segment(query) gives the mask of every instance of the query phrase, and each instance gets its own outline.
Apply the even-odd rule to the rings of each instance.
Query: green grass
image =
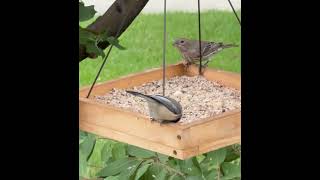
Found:
[[[116,78],[120,76],[142,71],[150,68],[161,67],[162,63],[163,39],[163,15],[159,14],[138,15],[134,21],[122,35],[119,39],[121,44],[128,49],[124,50],[113,49],[101,74],[98,80],[100,82]],[[233,13],[222,11],[209,11],[201,13],[202,40],[217,41],[221,41],[227,43],[235,43],[240,46],[236,48],[225,49],[214,57],[212,62],[208,66],[234,72],[240,72],[241,68],[241,29]],[[194,39],[198,39],[198,34],[197,13],[192,13],[175,12],[177,13],[167,13],[167,53],[166,58],[168,64],[176,63],[182,59],[177,50],[171,45],[175,38],[184,37]],[[102,57],[95,59],[86,59],[80,63],[80,86],[88,85],[92,83],[102,62]],[[91,22],[85,22],[80,25],[84,27]]]

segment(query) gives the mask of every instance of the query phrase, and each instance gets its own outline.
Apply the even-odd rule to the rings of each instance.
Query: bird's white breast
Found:
[[[149,110],[151,118],[152,117],[156,120],[160,120],[175,121],[180,116],[178,115],[177,115],[172,112],[164,106],[154,102],[148,102]]]

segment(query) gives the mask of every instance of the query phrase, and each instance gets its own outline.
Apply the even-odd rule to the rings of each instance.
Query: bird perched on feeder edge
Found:
[[[197,64],[200,60],[199,45],[199,41],[197,40],[192,40],[184,38],[179,38],[174,41],[173,46],[177,48],[182,56],[184,60],[184,65],[187,67],[192,64]],[[201,51],[202,67],[206,68],[209,62],[210,62],[210,58],[215,54],[226,48],[234,47],[238,47],[238,45],[232,44],[225,44],[221,42],[216,43],[216,42],[205,41],[201,41]]]
[[[149,110],[149,112],[152,122],[155,121],[159,122],[161,126],[161,124],[171,122],[177,122],[181,119],[182,113],[182,108],[180,104],[175,100],[171,98],[165,96],[157,95],[146,95],[138,92],[132,91],[126,91],[127,93],[143,98],[147,101]]]

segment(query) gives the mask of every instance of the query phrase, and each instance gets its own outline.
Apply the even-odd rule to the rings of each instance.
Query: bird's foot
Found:
[[[150,117],[151,123],[154,123],[156,120],[154,118]]]
[[[162,125],[166,123],[166,122],[162,120],[160,121],[159,122],[160,126],[164,126]]]
[[[184,66],[184,70],[187,71],[189,67],[191,64],[191,63],[187,61],[183,61],[182,63]]]
[[[160,127],[161,126],[163,126],[165,124],[169,124],[177,122],[179,120],[175,121],[161,120],[159,120]]]

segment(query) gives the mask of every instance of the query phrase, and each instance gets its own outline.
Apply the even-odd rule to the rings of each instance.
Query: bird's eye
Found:
[[[180,43],[184,43],[184,40],[181,40]]]

